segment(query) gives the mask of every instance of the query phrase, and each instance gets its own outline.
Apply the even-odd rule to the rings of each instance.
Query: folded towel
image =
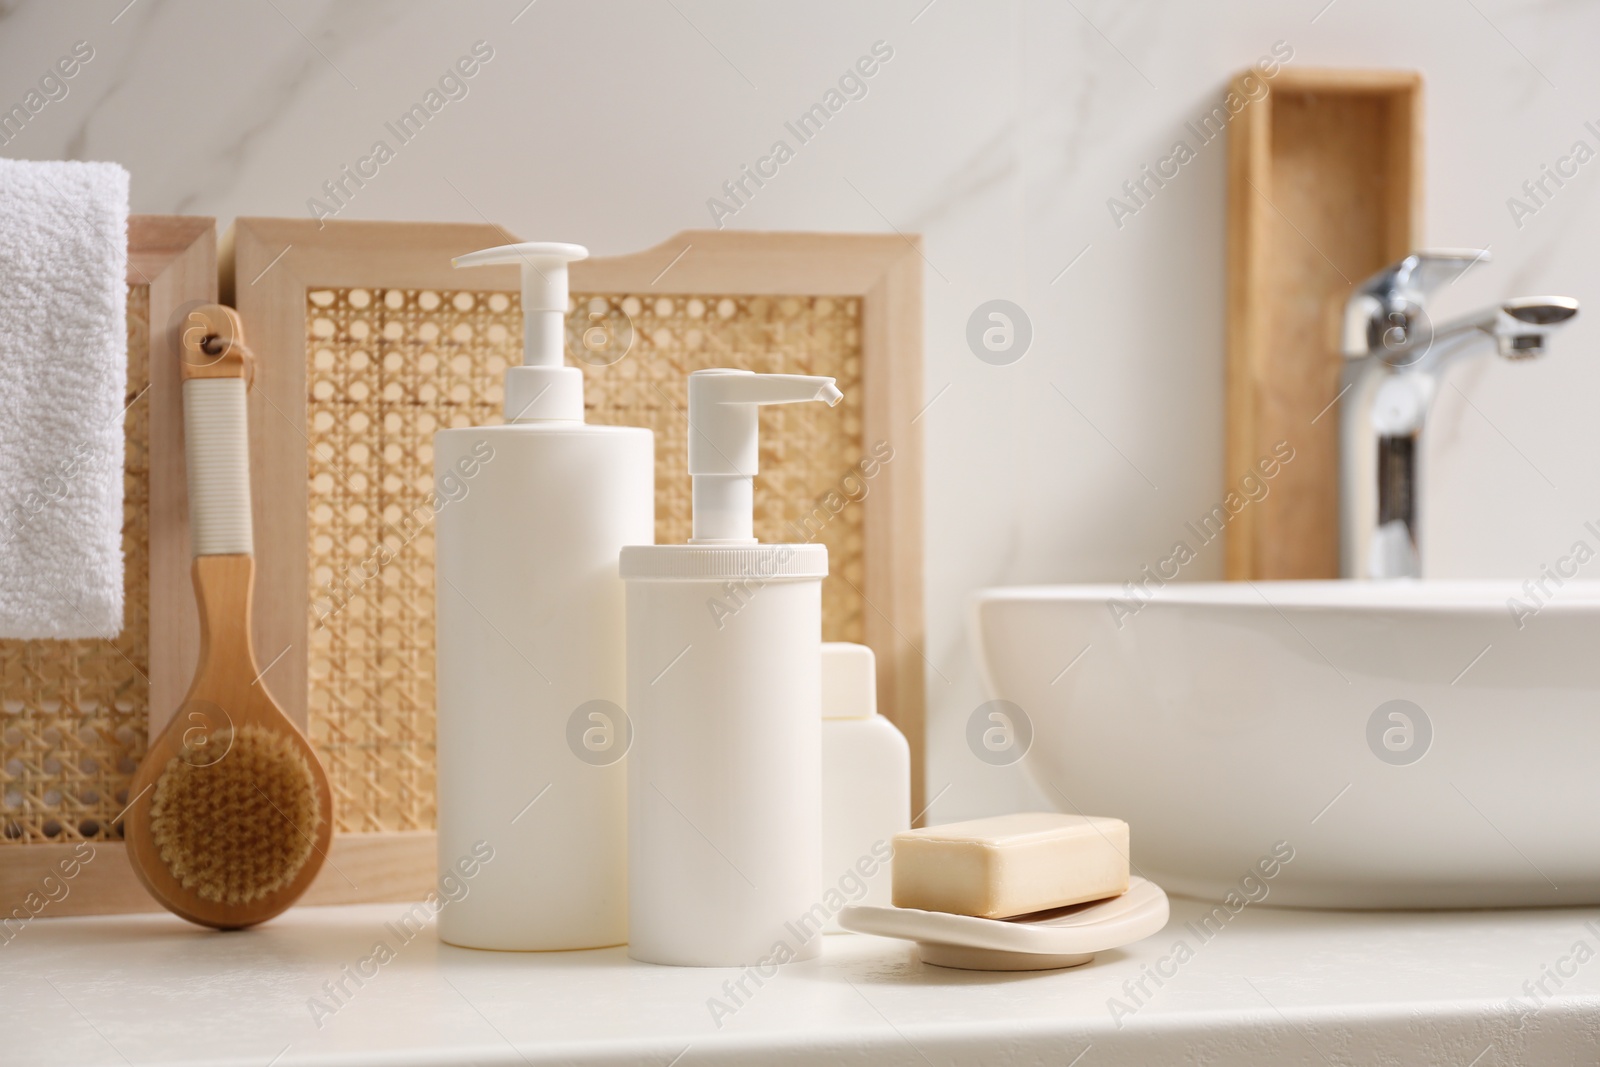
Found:
[[[120,166],[107,163],[0,161],[0,638],[114,637],[122,629],[124,412],[127,369],[126,282],[129,174]]]

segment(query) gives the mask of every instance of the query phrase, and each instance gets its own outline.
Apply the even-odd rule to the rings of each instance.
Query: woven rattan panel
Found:
[[[127,805],[127,787],[145,750],[148,725],[148,532],[149,518],[148,381],[149,287],[130,285],[127,302],[128,356],[124,511],[125,595],[124,629],[114,640],[27,641],[0,640],[0,845],[121,838],[121,824],[114,821]]]
[[[311,586],[310,733],[329,770],[340,832],[420,829],[434,826],[434,549],[432,519],[432,435],[439,428],[502,423],[502,374],[520,356],[522,323],[515,295],[467,291],[340,289],[308,293],[309,570]],[[824,587],[824,637],[859,642],[863,633],[861,508],[849,504],[865,490],[853,474],[862,458],[860,301],[854,298],[576,295],[569,319],[569,349],[584,354],[588,421],[649,427],[656,433],[657,542],[684,542],[690,533],[690,484],[686,470],[686,374],[713,366],[834,376],[847,398],[835,410],[810,403],[763,409],[755,527],[761,541],[817,540],[829,546],[831,574]]]

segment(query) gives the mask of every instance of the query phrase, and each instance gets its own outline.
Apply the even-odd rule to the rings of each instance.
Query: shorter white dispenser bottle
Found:
[[[821,899],[821,581],[827,574],[827,547],[819,544],[758,544],[753,536],[753,479],[758,467],[758,405],[821,400],[834,405],[842,398],[832,378],[703,369],[689,376],[689,469],[693,485],[693,537],[688,545],[624,547],[619,570],[626,585],[628,704],[635,738],[629,756],[629,956],[640,961],[673,965],[767,967],[817,955],[829,910]]]
[[[654,540],[654,447],[649,429],[584,424],[583,373],[563,364],[569,262],[587,255],[581,245],[526,243],[476,252],[454,260],[457,267],[507,263],[522,267],[525,363],[505,371],[505,425],[443,429],[435,435],[437,630],[437,846],[441,886],[457,885],[437,915],[438,936],[450,945],[495,950],[563,950],[618,945],[626,940],[626,728],[623,594],[615,563],[622,546]]]
[[[851,904],[890,906],[892,842],[894,834],[910,828],[910,755],[907,740],[888,719],[877,713],[875,658],[871,647],[854,643],[834,642],[822,644],[822,741],[823,889],[834,889]],[[837,921],[829,921],[828,932],[838,932]]]

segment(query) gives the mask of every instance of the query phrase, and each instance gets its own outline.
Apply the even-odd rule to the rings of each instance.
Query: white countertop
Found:
[[[396,904],[296,909],[253,931],[218,935],[164,915],[36,920],[0,948],[0,1063],[122,1067],[129,1064],[351,1065],[679,1063],[1078,1064],[1082,1067],[1169,1062],[1252,1064],[1438,1063],[1465,1066],[1600,1062],[1600,909],[1446,913],[1305,912],[1249,906],[1207,942],[1186,928],[1211,906],[1174,898],[1171,921],[1162,934],[1073,970],[1032,974],[965,973],[922,965],[909,944],[860,935],[830,936],[820,960],[785,967],[718,1028],[707,1004],[737,972],[633,964],[622,949],[550,954],[476,953],[439,944],[429,927],[404,943],[391,925],[406,909]],[[338,1006],[323,987],[372,956],[380,940],[394,950],[390,961],[365,965],[371,975]],[[1173,952],[1181,938],[1194,953],[1144,996],[1123,989]],[[1113,996],[1135,1011],[1115,1021],[1108,1002]]]

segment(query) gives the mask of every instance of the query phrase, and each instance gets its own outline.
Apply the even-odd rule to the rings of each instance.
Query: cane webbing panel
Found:
[[[128,372],[124,480],[125,613],[122,634],[108,640],[0,640],[0,844],[120,839],[122,826],[114,821],[128,803],[127,787],[145,750],[148,725],[148,557],[149,485],[148,414],[149,288],[143,285],[129,285],[127,303]]]
[[[310,609],[309,728],[331,778],[339,832],[426,829],[434,826],[434,615],[431,436],[439,428],[502,423],[502,372],[521,357],[522,316],[516,295],[473,291],[341,289],[309,292],[307,312]],[[858,642],[863,636],[862,513],[856,502],[872,487],[856,468],[872,445],[862,440],[860,304],[859,298],[575,294],[568,320],[569,351],[584,353],[588,422],[650,427],[656,433],[657,541],[683,543],[690,533],[690,484],[686,470],[686,375],[696,369],[715,367],[834,376],[846,398],[837,408],[805,403],[763,409],[755,530],[761,541],[817,540],[829,547],[831,576],[824,585],[824,637]]]

